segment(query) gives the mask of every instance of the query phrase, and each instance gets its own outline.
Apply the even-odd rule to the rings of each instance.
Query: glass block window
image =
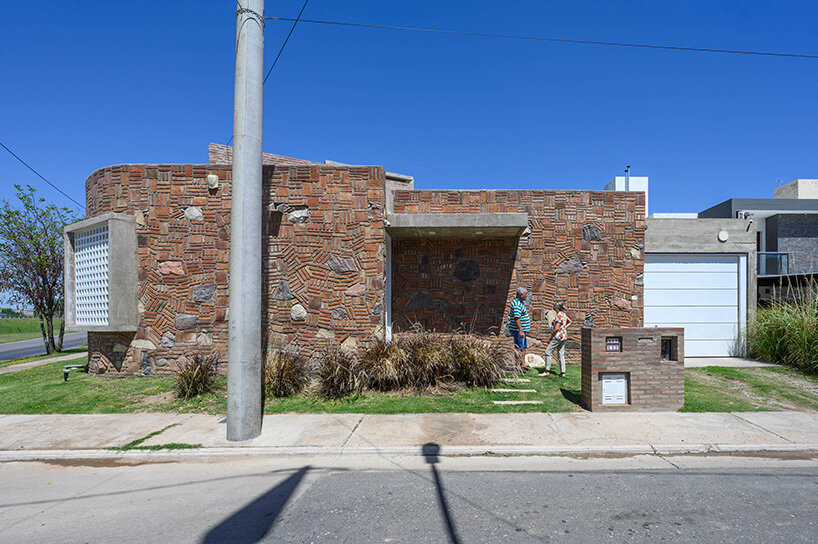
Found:
[[[76,233],[74,237],[75,255],[76,307],[76,325],[108,325],[108,249],[108,225]]]

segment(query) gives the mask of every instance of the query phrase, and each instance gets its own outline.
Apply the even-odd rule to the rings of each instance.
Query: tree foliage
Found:
[[[6,199],[0,205],[0,289],[9,293],[12,301],[31,305],[39,319],[44,342],[48,353],[61,350],[64,331],[64,319],[60,327],[58,337],[55,342],[53,318],[63,313],[64,299],[63,266],[64,257],[63,232],[65,226],[79,220],[72,210],[49,203],[36,195],[36,189],[30,186],[14,185],[19,204],[15,206]]]

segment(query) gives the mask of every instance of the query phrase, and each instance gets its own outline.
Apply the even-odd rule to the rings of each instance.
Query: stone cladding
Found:
[[[644,194],[601,191],[415,191],[394,191],[394,213],[470,213],[525,212],[529,213],[529,229],[518,239],[494,240],[412,240],[394,243],[392,272],[393,276],[392,306],[393,322],[401,326],[416,319],[432,330],[450,331],[453,323],[475,323],[479,332],[502,331],[502,322],[518,285],[526,286],[530,292],[531,337],[547,340],[550,334],[549,313],[555,301],[565,301],[573,324],[569,332],[568,359],[579,363],[579,329],[585,323],[600,326],[640,326],[642,321],[645,218]],[[458,278],[458,268],[472,275]],[[544,347],[532,349],[540,353]]]
[[[581,400],[584,407],[592,411],[677,411],[684,405],[684,328],[635,328],[603,327],[598,328],[583,328],[581,332],[582,350]],[[627,405],[603,405],[601,373],[627,374],[628,379]],[[661,360],[661,344],[662,338],[673,338],[673,348],[669,360]],[[607,351],[607,338],[621,338],[621,351]]]
[[[782,214],[777,216],[777,251],[789,253],[789,274],[812,274],[818,272],[818,215],[810,214]]]

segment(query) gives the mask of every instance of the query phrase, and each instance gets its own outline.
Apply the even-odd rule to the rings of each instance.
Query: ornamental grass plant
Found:
[[[367,384],[367,375],[355,354],[346,351],[336,344],[329,344],[317,353],[318,365],[317,375],[318,381],[318,387],[317,391],[320,396],[327,399],[339,399],[354,393],[360,393]]]
[[[181,399],[190,399],[202,394],[210,392],[215,388],[215,379],[218,373],[218,358],[214,355],[209,355],[197,354],[193,356],[192,360],[177,370],[175,377],[175,392],[177,397]]]
[[[263,371],[265,394],[278,398],[291,396],[300,392],[310,381],[307,359],[299,354],[291,351],[283,350],[278,347],[268,349]]]
[[[754,319],[748,328],[746,336],[748,354],[761,360],[788,365],[813,374],[818,373],[818,284],[812,282],[804,290],[795,292],[795,296],[789,299],[777,298],[769,306],[758,308]]]

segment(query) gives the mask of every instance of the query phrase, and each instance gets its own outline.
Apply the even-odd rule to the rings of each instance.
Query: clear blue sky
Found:
[[[674,52],[341,28],[300,24],[264,90],[264,150],[308,159],[384,165],[388,170],[415,175],[417,188],[599,189],[629,163],[633,174],[651,177],[651,211],[698,211],[730,197],[771,197],[776,181],[818,176],[818,60]],[[228,1],[141,1],[135,2],[5,2],[0,27],[0,139],[77,200],[84,201],[84,179],[96,168],[117,163],[203,163],[208,141],[225,143],[232,133],[235,5]],[[351,1],[310,0],[304,18],[599,40],[818,54],[818,3],[811,1],[541,1]],[[0,148],[0,197],[10,197],[13,183],[32,183],[48,198],[65,201]],[[267,21],[265,67],[271,63],[289,28],[289,23]],[[296,16],[302,0],[266,1],[266,15]]]

